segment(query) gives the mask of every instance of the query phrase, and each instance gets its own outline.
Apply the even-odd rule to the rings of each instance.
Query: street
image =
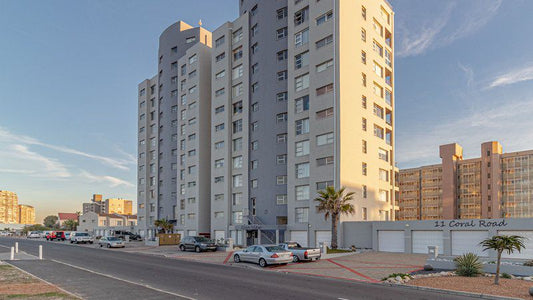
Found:
[[[19,241],[19,250],[37,256],[39,245],[43,245],[44,260],[21,260],[7,262],[86,299],[224,299],[381,299],[472,299],[470,298],[397,287],[283,273],[247,268],[171,259],[155,256],[100,249],[93,247],[83,247],[55,242],[8,238],[0,238],[0,251],[5,251]]]

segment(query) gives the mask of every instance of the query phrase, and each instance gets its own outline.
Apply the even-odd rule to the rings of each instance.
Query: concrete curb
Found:
[[[64,289],[41,278],[38,277],[18,267],[6,261],[3,261],[3,262],[20,271],[38,280],[43,282],[56,288],[62,292],[71,296],[78,299],[83,299],[82,297]]]
[[[376,284],[402,288],[408,289],[412,289],[426,291],[438,293],[452,295],[465,296],[483,299],[498,300],[522,300],[522,298],[507,297],[501,296],[492,295],[475,293],[459,291],[454,290],[442,289],[433,288],[410,285],[401,284],[379,283],[371,283]]]

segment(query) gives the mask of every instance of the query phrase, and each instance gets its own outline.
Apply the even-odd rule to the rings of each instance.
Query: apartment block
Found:
[[[440,156],[443,164],[400,170],[399,177],[400,193],[398,199],[399,212],[397,216],[397,220],[465,219],[488,218],[526,218],[533,217],[533,201],[531,197],[533,190],[533,184],[530,180],[533,170],[533,150],[509,153],[504,153],[500,143],[494,141],[481,144],[481,158],[463,159],[463,148],[456,143],[440,146]]]
[[[160,38],[158,75],[139,84],[139,150],[138,197],[139,225],[147,236],[154,233],[154,220],[165,218],[175,223],[175,230],[183,234],[204,234],[219,239],[233,238],[237,244],[268,243],[292,239],[308,246],[330,241],[330,223],[316,209],[316,192],[328,186],[342,187],[354,192],[355,215],[343,216],[341,221],[366,220],[394,220],[396,207],[394,199],[398,189],[395,185],[394,150],[394,13],[387,1],[321,0],[283,0],[275,1],[239,0],[239,18],[215,28],[212,34],[200,27],[194,28],[182,22],[174,24],[165,30]]]
[[[35,224],[35,209],[34,207],[29,205],[19,204],[18,207],[18,223],[21,224]]]
[[[132,215],[132,200],[128,200],[120,198],[111,198],[104,200],[102,204],[102,212],[106,214],[113,214]]]
[[[17,224],[19,221],[18,213],[19,213],[18,201],[18,197],[16,193],[9,191],[4,190],[0,190],[0,223],[5,224]]]
[[[82,209],[83,214],[90,212],[93,212],[98,214],[102,212],[103,212],[104,208],[102,207],[104,203],[102,200],[103,198],[101,194],[93,194],[93,197],[92,197],[90,202],[86,203],[82,204],[83,211]]]

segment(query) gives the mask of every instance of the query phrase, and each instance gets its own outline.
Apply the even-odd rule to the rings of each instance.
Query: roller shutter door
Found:
[[[419,253],[428,254],[428,246],[438,246],[438,253],[443,254],[443,231],[412,231],[412,253]]]
[[[487,231],[451,231],[452,247],[452,255],[461,255],[470,252],[480,256],[487,256],[488,254],[482,250],[483,248],[478,244],[489,236]]]
[[[405,238],[404,231],[378,231],[378,251],[389,252],[398,252],[403,253],[405,250]]]

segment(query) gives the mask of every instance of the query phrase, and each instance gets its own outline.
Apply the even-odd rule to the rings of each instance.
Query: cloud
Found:
[[[16,135],[1,127],[0,128],[0,142],[11,143],[19,143],[29,145],[34,145],[39,146],[64,153],[71,154],[84,157],[98,161],[108,166],[123,170],[129,170],[128,165],[136,164],[136,160],[133,164],[130,155],[125,159],[117,159],[93,154],[62,146],[58,146],[45,143],[38,140],[34,138],[22,135]]]
[[[464,111],[463,116],[449,122],[431,127],[426,126],[407,132],[400,132],[397,137],[397,160],[401,167],[414,167],[424,164],[439,163],[439,145],[457,142],[463,147],[466,153],[479,156],[480,143],[491,141],[500,141],[507,151],[518,151],[531,147],[531,140],[533,140],[533,131],[523,129],[533,127],[533,96],[532,98],[509,101],[502,105],[495,104],[492,108],[483,109],[484,105]]]
[[[517,69],[511,71],[496,77],[492,81],[489,85],[489,88],[493,88],[496,87],[509,85],[520,82],[526,81],[533,80],[533,64],[525,67]]]
[[[403,11],[401,6],[398,5],[397,17],[396,34],[398,43],[396,51],[396,56],[401,57],[416,56],[424,53],[429,50],[446,46],[458,40],[468,36],[478,31],[486,25],[497,13],[502,3],[502,0],[485,1],[476,0],[464,1],[425,1],[409,1],[410,6]],[[438,11],[438,15],[427,13],[430,11]],[[413,7],[419,8],[414,11]]]
[[[63,164],[54,159],[46,157],[30,150],[27,146],[18,144],[5,146],[0,153],[3,158],[9,160],[4,163],[9,165],[11,161],[18,161],[25,167],[19,170],[15,168],[10,168],[0,169],[0,172],[9,173],[29,174],[33,176],[57,178],[66,178],[71,177],[71,175]],[[36,171],[29,171],[27,167],[30,167]]]
[[[127,187],[134,187],[135,185],[131,183],[121,179],[112,176],[100,175],[95,175],[88,172],[84,170],[82,170],[80,174],[80,178],[81,177],[88,180],[92,182],[108,184],[111,187],[117,187],[123,185]]]
[[[473,69],[469,66],[464,65],[460,63],[458,63],[458,67],[465,73],[465,77],[466,77],[467,81],[466,83],[469,88],[472,88],[474,85],[474,73]]]

